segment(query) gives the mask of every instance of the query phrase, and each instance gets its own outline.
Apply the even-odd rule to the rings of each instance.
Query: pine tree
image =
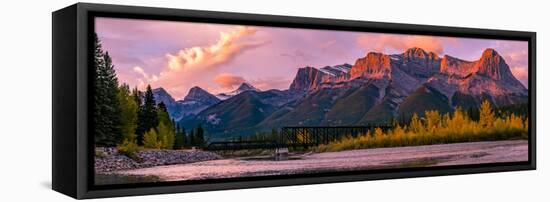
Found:
[[[158,110],[165,112],[167,112],[167,109],[165,104],[163,104],[165,103],[161,101],[157,106]]]
[[[95,144],[102,146],[114,146],[122,142],[120,107],[118,96],[118,82],[113,64],[110,56],[108,52],[104,52],[100,41],[96,35],[94,35],[94,88],[94,118],[93,116],[94,126]]]
[[[154,96],[151,89],[150,85],[148,85],[143,99],[143,103],[139,111],[138,118],[139,122],[136,134],[138,138],[138,144],[143,146],[143,136],[145,132],[157,127],[159,123],[157,115],[157,109]]]
[[[187,135],[185,127],[181,126],[183,127],[180,127],[180,134],[182,139],[181,142],[181,147],[184,147],[189,146],[189,139]]]
[[[137,88],[136,86],[133,90],[132,88],[132,98],[133,98],[135,102],[138,106],[139,108],[142,104],[142,92],[140,92]]]
[[[279,141],[279,133],[277,129],[273,128],[272,127],[271,134],[270,141]]]
[[[201,124],[199,124],[197,128],[197,132],[195,140],[196,142],[196,146],[200,147],[204,146],[205,142],[204,137],[204,131]]]
[[[179,124],[176,124],[176,138],[174,146],[174,149],[180,149],[186,146],[187,136],[185,132],[185,129],[182,125],[180,128]]]
[[[195,136],[194,133],[194,129],[193,131],[191,128],[190,133],[188,137],[189,146],[196,146]]]
[[[159,124],[159,129],[161,124],[165,127],[163,131],[159,130],[158,130],[160,138],[161,137],[166,138],[165,142],[163,142],[163,148],[166,149],[170,149],[174,146],[175,138],[175,126],[173,125],[173,121],[171,120],[166,108],[163,102],[160,102],[157,107],[157,117]]]

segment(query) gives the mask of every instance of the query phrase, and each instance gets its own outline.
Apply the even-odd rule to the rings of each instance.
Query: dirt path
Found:
[[[293,156],[296,160],[277,161],[269,160],[259,160],[225,159],[178,165],[162,166],[132,170],[120,171],[116,174],[133,175],[153,175],[159,177],[163,180],[172,181],[240,177],[274,175],[304,173],[343,170],[369,169],[399,167],[409,167],[451,165],[528,161],[528,142],[524,140],[517,140],[513,141],[503,141],[464,143],[409,147],[369,149],[307,154],[299,156]]]

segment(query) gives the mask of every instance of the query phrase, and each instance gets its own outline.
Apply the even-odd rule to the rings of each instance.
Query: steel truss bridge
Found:
[[[388,130],[392,126],[385,124],[369,124],[371,125],[359,126],[312,126],[308,127],[300,126],[283,127],[279,132],[279,136],[278,140],[264,141],[226,141],[212,142],[205,147],[205,150],[216,151],[241,150],[260,149],[296,148],[306,148],[329,143],[340,139],[346,136],[357,136],[361,134],[364,134],[377,128],[384,130]]]

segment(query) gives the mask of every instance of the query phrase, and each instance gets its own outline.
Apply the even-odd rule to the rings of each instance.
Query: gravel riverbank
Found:
[[[96,173],[104,173],[132,169],[145,168],[157,166],[167,165],[184,164],[212,160],[221,159],[221,157],[215,153],[198,150],[146,150],[136,153],[137,159],[135,160],[119,153],[116,148],[107,147],[105,148],[96,148],[95,167]]]

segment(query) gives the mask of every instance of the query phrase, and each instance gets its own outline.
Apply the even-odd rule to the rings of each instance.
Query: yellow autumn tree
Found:
[[[159,146],[163,149],[170,149],[173,147],[175,139],[175,135],[174,130],[173,130],[168,126],[161,122],[160,122],[158,127],[157,128],[158,133],[157,134],[157,139],[161,146]]]
[[[511,114],[506,118],[505,122],[508,127],[514,129],[524,129],[524,120],[521,119],[521,117],[515,115],[515,114]]]
[[[480,109],[479,116],[479,124],[482,126],[487,128],[492,126],[496,118],[493,110],[489,101],[485,100],[484,100],[481,105],[479,111]]]
[[[416,133],[421,133],[419,132],[423,131],[423,123],[422,125],[421,121],[416,113],[414,113],[411,120],[410,126],[410,130]]]
[[[160,149],[162,143],[159,141],[158,140],[158,136],[157,132],[153,129],[152,129],[145,133],[143,139],[144,137],[143,144],[144,142],[144,147],[149,148]]]
[[[425,112],[426,122],[426,127],[427,131],[432,133],[434,132],[440,127],[441,117],[438,111],[436,110],[429,110]]]
[[[456,107],[455,111],[454,111],[449,123],[448,123],[447,127],[459,133],[463,133],[465,130],[469,122],[469,120],[465,113],[464,112],[461,107]]]

